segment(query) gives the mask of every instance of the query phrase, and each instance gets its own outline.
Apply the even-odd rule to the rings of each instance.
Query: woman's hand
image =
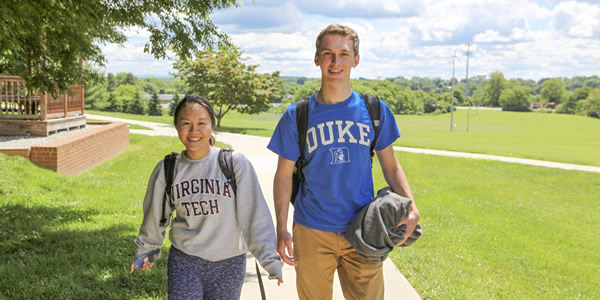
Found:
[[[143,271],[150,269],[154,264],[154,262],[145,262],[140,270],[145,270]],[[131,265],[130,269],[130,273],[134,272],[134,271],[136,268],[135,260],[134,260]]]

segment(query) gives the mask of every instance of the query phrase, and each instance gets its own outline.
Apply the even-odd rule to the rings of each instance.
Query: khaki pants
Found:
[[[343,233],[327,232],[313,229],[294,223],[293,231],[294,257],[298,264],[296,268],[297,283],[296,282],[299,299],[304,300],[317,300],[332,299],[333,277],[336,270],[338,274],[345,299],[384,300],[383,263],[373,263],[361,256],[357,252],[345,239]]]

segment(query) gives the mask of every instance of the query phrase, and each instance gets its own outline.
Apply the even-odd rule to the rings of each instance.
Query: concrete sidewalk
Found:
[[[273,218],[275,217],[272,194],[273,186],[273,180],[277,165],[277,156],[266,148],[269,138],[227,133],[216,133],[216,140],[231,145],[233,149],[242,153],[252,162],[261,183],[261,187],[271,211]],[[389,259],[384,262],[385,299],[421,299],[419,295]],[[261,269],[262,276],[267,298],[280,300],[297,299],[295,284],[295,271],[293,267],[284,264],[283,274],[285,283],[278,287],[276,282],[267,280],[268,274]],[[178,136],[173,126],[142,121],[130,120],[87,114],[88,119],[124,122],[152,128],[154,130],[129,130],[132,133],[156,136]],[[254,258],[248,254],[246,276],[241,299],[248,300],[260,299],[260,292],[256,275]],[[333,300],[344,299],[336,274],[334,282]],[[288,228],[291,232],[292,225],[293,207],[290,207],[290,213],[288,217]]]

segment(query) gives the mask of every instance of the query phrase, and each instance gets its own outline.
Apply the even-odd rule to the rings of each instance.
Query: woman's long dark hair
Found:
[[[188,105],[194,104],[198,104],[204,107],[208,112],[211,119],[212,128],[214,132],[216,124],[215,112],[212,106],[209,101],[205,98],[201,96],[195,95],[186,95],[177,105],[174,114],[174,125],[177,126],[177,121],[181,110]],[[211,146],[215,144],[215,138],[211,135],[209,142]]]

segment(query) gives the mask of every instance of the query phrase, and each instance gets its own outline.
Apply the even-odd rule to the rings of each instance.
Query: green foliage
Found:
[[[289,99],[288,103],[295,103],[299,100],[310,96],[320,89],[321,85],[321,78],[307,81],[304,81],[302,85],[296,86],[290,89],[293,96]]]
[[[190,1],[186,0],[158,1],[126,0],[92,1],[48,0],[27,1],[14,0],[4,0],[0,12],[0,46],[0,73],[17,75],[25,79],[29,88],[56,93],[56,88],[64,92],[72,84],[85,84],[98,75],[80,66],[80,60],[100,67],[104,66],[105,58],[98,45],[109,43],[124,43],[127,39],[124,30],[135,28],[149,31],[150,37],[144,48],[145,52],[150,53],[157,59],[165,58],[167,51],[174,50],[180,58],[185,59],[189,57],[199,49],[230,43],[228,37],[219,31],[212,21],[211,13],[216,10],[239,5],[237,0]]]
[[[140,98],[139,93],[135,86],[128,84],[120,85],[118,87],[112,94],[114,96],[116,103],[120,103],[121,110],[117,111],[130,112],[130,106],[132,106],[136,99],[136,98]]]
[[[256,114],[267,110],[273,100],[280,98],[281,84],[278,71],[271,74],[259,74],[254,72],[259,65],[247,65],[243,63],[242,52],[237,46],[217,51],[210,49],[201,51],[194,60],[179,60],[173,65],[179,72],[176,76],[184,80],[189,87],[189,93],[204,96],[209,100],[215,109],[217,120],[217,127],[220,127],[221,120],[231,109],[248,114]]]
[[[126,112],[132,114],[136,114],[141,115],[145,114],[147,106],[147,102],[146,101],[141,99],[139,93],[136,93],[133,99],[126,101],[124,100],[126,107]]]
[[[512,88],[504,90],[501,95],[500,100],[500,104],[503,110],[508,111],[529,111],[533,96],[531,94],[531,88],[524,86],[513,86]]]
[[[124,105],[122,100],[118,98],[112,93],[110,93],[108,98],[107,101],[108,105],[105,108],[106,111],[113,112],[120,112],[124,111]]]
[[[169,116],[174,116],[175,110],[180,100],[179,97],[179,95],[176,91],[171,101],[169,104],[169,113],[168,111]]]
[[[84,87],[84,104],[86,109],[97,109],[101,110],[106,108],[109,104],[108,103],[109,94],[107,90],[107,84],[105,79],[102,77],[100,78],[102,79],[95,84],[89,84]]]
[[[500,106],[500,97],[503,91],[507,87],[507,82],[502,72],[497,71],[490,74],[490,79],[484,87],[486,94],[486,99],[485,103],[490,106]]]
[[[565,83],[559,78],[552,78],[547,80],[542,83],[541,98],[544,103],[553,102],[557,104],[561,103],[563,98],[567,96],[567,92],[565,87]]]
[[[131,73],[127,73],[121,72],[123,73],[118,73],[116,76],[116,82],[117,86],[128,85],[135,86],[138,80],[136,76]]]
[[[597,76],[593,76],[585,80],[584,85],[593,88],[600,88],[600,78]]]
[[[583,109],[586,115],[591,117],[600,118],[600,89],[597,89],[597,88],[590,91],[589,95],[585,101],[583,107]]]
[[[154,93],[153,93],[151,98],[148,104],[148,114],[152,116],[158,116],[162,115],[162,110],[161,105],[158,94]]]
[[[108,73],[106,79],[107,83],[107,87],[106,87],[108,92],[113,92],[117,87],[116,77],[111,73]]]

